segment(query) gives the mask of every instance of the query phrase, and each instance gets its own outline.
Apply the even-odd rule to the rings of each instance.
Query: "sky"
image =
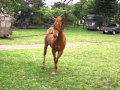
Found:
[[[60,1],[60,2],[65,0],[44,0],[46,1],[44,2],[48,5],[47,6],[51,7],[50,6],[54,4],[54,2],[59,2]],[[73,3],[79,2],[81,0],[73,0]],[[68,1],[70,0],[66,0],[66,4]]]

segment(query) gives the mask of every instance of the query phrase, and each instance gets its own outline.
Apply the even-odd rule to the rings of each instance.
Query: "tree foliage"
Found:
[[[78,25],[80,19],[81,24],[83,19],[86,15],[88,13],[86,12],[87,8],[86,6],[87,4],[87,0],[81,0],[81,1],[74,4],[73,14],[76,16],[76,21]]]
[[[104,16],[107,20],[108,22],[112,16],[113,17],[115,13],[116,13],[118,9],[116,8],[118,8],[117,5],[118,5],[117,0],[93,0],[93,2],[91,4],[92,8],[91,6],[92,9],[88,12],[95,14],[99,14]]]
[[[50,20],[52,16],[53,10],[49,9],[51,8],[45,7],[40,7],[37,12],[40,14],[40,17],[42,21],[46,22]]]
[[[114,18],[113,18],[115,22],[116,22],[120,23],[120,3],[118,3],[118,9],[115,15],[114,14]]]
[[[61,8],[66,6],[65,3],[59,2],[55,2],[53,6],[52,4],[52,8]]]
[[[120,22],[120,4],[116,1],[118,0],[81,0],[73,5],[72,4],[66,5],[65,3],[61,2],[57,2],[51,7],[53,8],[49,8],[45,6],[44,0],[0,0],[0,9],[4,9],[6,12],[11,13],[15,13],[16,22],[18,22],[24,26],[26,21],[27,25],[29,24],[40,24],[42,22],[46,22],[50,20],[52,16],[57,16],[62,15],[65,11],[67,14],[67,18],[66,22],[69,23],[73,23],[73,22],[75,19],[75,17],[77,21],[82,21],[83,17],[84,17],[88,14],[100,14],[104,16],[107,21],[109,21],[111,18],[118,22]]]
[[[16,12],[14,11],[21,9],[19,8],[23,8],[27,5],[25,5],[25,1],[23,0],[0,0],[0,8],[3,8],[6,12],[10,13],[11,12]]]

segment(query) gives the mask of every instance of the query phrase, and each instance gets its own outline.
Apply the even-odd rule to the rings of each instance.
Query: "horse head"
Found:
[[[59,30],[57,31],[62,31],[64,28],[64,18],[60,16],[56,17],[53,17],[54,21],[54,29]]]

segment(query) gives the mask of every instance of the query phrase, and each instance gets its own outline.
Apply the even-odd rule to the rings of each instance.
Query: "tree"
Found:
[[[120,3],[118,3],[118,9],[116,14],[115,14],[113,19],[115,20],[113,21],[120,23]]]
[[[15,10],[19,10],[19,9],[24,7],[25,5],[25,1],[23,0],[0,0],[0,8],[3,8],[7,13],[11,13],[17,11]]]
[[[106,19],[107,23],[110,19],[111,18],[112,18],[117,11],[117,0],[93,0],[92,4],[92,8],[90,12],[89,10],[90,13],[99,14],[103,15]]]
[[[55,2],[53,6],[51,7],[54,8],[60,8],[65,7],[65,3],[59,2]]]
[[[4,11],[6,11],[8,13],[14,13],[12,12],[16,13],[14,15],[16,19],[16,23],[17,22],[21,23],[18,25],[23,24],[21,25],[26,25],[27,23],[31,23],[33,19],[32,20],[33,15],[37,17],[38,17],[38,15],[36,11],[40,8],[39,7],[45,6],[44,5],[44,1],[42,0],[0,0],[0,9],[4,9]]]
[[[74,4],[73,14],[75,15],[77,20],[77,24],[79,24],[79,19],[81,24],[84,17],[86,14],[86,6],[87,0],[80,0],[82,1],[75,3],[77,4]]]
[[[51,8],[45,7],[40,7],[38,11],[37,11],[40,15],[41,16],[41,20],[44,22],[47,22],[48,21],[52,18],[53,10],[49,9]]]

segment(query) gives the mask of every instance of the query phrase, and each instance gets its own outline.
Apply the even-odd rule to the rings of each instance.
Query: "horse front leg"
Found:
[[[53,59],[54,57],[54,63],[56,59],[56,51],[52,49]]]
[[[46,42],[44,46],[43,59],[42,66],[40,67],[44,68],[45,66],[45,62],[47,50],[48,44]]]
[[[53,48],[52,50],[52,51],[54,62],[55,65],[56,57],[56,52]],[[51,74],[53,75],[54,73],[53,74],[54,69],[54,67]]]
[[[59,59],[63,52],[64,51],[59,51],[56,58],[55,57],[54,63],[54,67],[51,74],[53,76],[56,74],[58,66],[57,67],[58,61]]]

